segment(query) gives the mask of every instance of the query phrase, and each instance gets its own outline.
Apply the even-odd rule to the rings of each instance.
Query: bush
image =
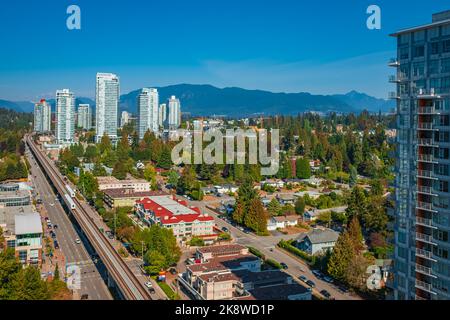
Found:
[[[189,244],[190,246],[201,247],[205,246],[204,240],[200,238],[196,237],[194,237],[190,240]]]
[[[272,259],[269,259],[265,260],[265,263],[277,269],[282,269],[282,267],[280,263]]]
[[[313,262],[313,256],[312,256],[305,252],[295,247],[290,243],[286,241],[282,240],[278,243],[278,245],[279,247],[284,249],[291,253],[308,262],[311,263]]]
[[[263,260],[265,260],[265,255],[262,253],[257,249],[253,247],[248,247],[250,252],[251,253],[256,256]]]

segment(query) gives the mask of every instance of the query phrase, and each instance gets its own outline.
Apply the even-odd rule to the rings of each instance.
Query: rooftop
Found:
[[[216,272],[236,269],[240,267],[242,263],[252,261],[259,260],[259,258],[255,256],[250,254],[246,255],[239,254],[239,255],[230,256],[226,257],[215,258],[210,260],[206,263],[190,265],[186,267],[192,272],[200,272],[205,273],[212,272]]]
[[[224,255],[237,254],[241,253],[241,251],[246,249],[246,247],[238,244],[231,244],[229,245],[212,246],[199,248],[198,247],[197,251],[203,254],[208,253],[212,253],[213,256],[219,256]]]
[[[39,234],[43,233],[42,225],[40,215],[37,213],[28,213],[24,214],[20,214],[15,216],[15,233],[16,235]]]
[[[444,25],[450,24],[450,10],[445,11],[437,13],[432,15],[432,21],[431,23],[419,26],[403,29],[391,34],[391,36],[396,37],[402,34],[419,31],[439,26]]]
[[[147,191],[135,192],[134,189],[126,188],[122,188],[120,189],[109,189],[103,190],[103,193],[112,198],[141,198],[146,197],[157,196],[166,195],[164,192],[160,191]]]
[[[103,177],[97,177],[97,180],[99,185],[104,184],[127,184],[142,183],[146,183],[148,184],[149,182],[143,179],[136,179],[120,180],[112,176],[107,176]]]
[[[325,228],[322,229],[316,228],[306,234],[302,235],[298,238],[297,237],[297,241],[301,241],[305,239],[304,238],[308,237],[312,244],[317,244],[329,242],[336,242],[339,236],[339,233],[333,230]]]
[[[257,288],[249,291],[252,296],[256,298],[256,300],[288,300],[289,296],[309,293],[307,289],[301,285],[294,283],[296,284],[286,284],[271,286]]]

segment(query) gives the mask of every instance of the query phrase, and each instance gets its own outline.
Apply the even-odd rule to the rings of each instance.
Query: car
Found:
[[[88,294],[84,294],[81,296],[81,300],[88,300],[89,299],[89,295]]]
[[[50,233],[50,236],[54,239],[56,239],[56,235],[52,230]]]
[[[329,299],[331,298],[331,294],[326,290],[321,290],[320,292],[325,298]]]
[[[153,288],[153,286],[151,282],[147,282],[146,281],[145,286],[150,289],[151,288]]]
[[[340,285],[342,286],[338,286],[338,290],[343,293],[348,293],[349,290],[344,286]]]
[[[177,275],[178,273],[176,269],[174,268],[172,268],[168,271],[173,275]]]
[[[50,206],[53,207],[56,205],[54,203],[50,203]]]
[[[223,231],[228,233],[229,231],[230,230],[226,227],[223,227],[222,230]]]
[[[54,230],[55,229],[58,229],[58,225],[54,224],[56,225],[53,225]]]
[[[56,239],[55,241],[54,239],[54,245],[55,249],[59,249],[59,244]]]
[[[324,276],[323,279],[325,282],[329,283],[333,283],[334,279],[328,276]]]
[[[300,275],[302,276],[299,276],[299,279],[304,282],[306,283],[308,280],[304,275]]]
[[[283,267],[282,268],[286,270],[287,268],[288,270],[288,267],[286,263],[282,262],[279,264]]]
[[[44,221],[49,221],[49,218],[47,217],[43,218],[46,220]]]
[[[75,242],[77,244],[81,244],[81,240],[80,239],[76,239]]]
[[[317,278],[321,279],[323,277],[322,273],[318,270],[313,270],[312,272]]]
[[[315,283],[313,281],[309,280],[308,281],[307,279],[306,284],[312,288],[315,288]]]

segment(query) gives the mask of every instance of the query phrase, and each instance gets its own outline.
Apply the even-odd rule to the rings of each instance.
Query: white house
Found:
[[[282,216],[272,217],[268,219],[267,228],[268,231],[274,231],[278,229],[283,229],[289,227],[293,227],[297,225],[300,217],[296,215],[292,215],[294,216]]]
[[[309,232],[300,236],[296,240],[294,245],[301,250],[306,252],[312,255],[319,253],[323,253],[327,251],[333,249],[340,234],[328,228],[316,228]]]
[[[226,185],[218,186],[214,186],[215,192],[219,194],[224,194],[233,193],[237,192],[239,188],[237,186],[228,184]]]
[[[276,188],[283,188],[285,186],[285,182],[283,180],[273,179],[268,179],[270,180],[262,181],[261,184],[260,183],[262,189],[265,185]]]

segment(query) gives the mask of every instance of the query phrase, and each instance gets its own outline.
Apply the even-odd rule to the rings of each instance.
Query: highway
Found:
[[[124,298],[128,300],[151,300],[150,293],[143,283],[141,283],[116,251],[102,232],[97,227],[93,218],[95,214],[91,208],[83,205],[76,197],[72,199],[75,205],[75,209],[71,211],[90,243],[97,253],[107,268],[109,274],[117,285]],[[64,197],[67,193],[65,186],[67,183],[50,159],[40,151],[33,141],[31,136],[27,135],[25,138],[28,146],[53,185],[67,206],[70,207],[70,202]]]
[[[85,240],[80,244],[75,244],[75,239],[82,239],[71,221],[65,212],[59,201],[55,201],[56,195],[46,179],[39,166],[32,165],[31,170],[32,180],[36,191],[43,202],[43,205],[52,223],[58,227],[55,231],[59,245],[65,257],[66,264],[77,265],[81,270],[81,287],[78,291],[78,296],[88,295],[88,298],[92,300],[111,300],[113,298],[109,290],[102,277],[105,273],[104,266],[100,264],[95,264],[91,257],[94,251]],[[28,158],[30,163],[34,163],[35,161],[31,154],[27,153]]]

